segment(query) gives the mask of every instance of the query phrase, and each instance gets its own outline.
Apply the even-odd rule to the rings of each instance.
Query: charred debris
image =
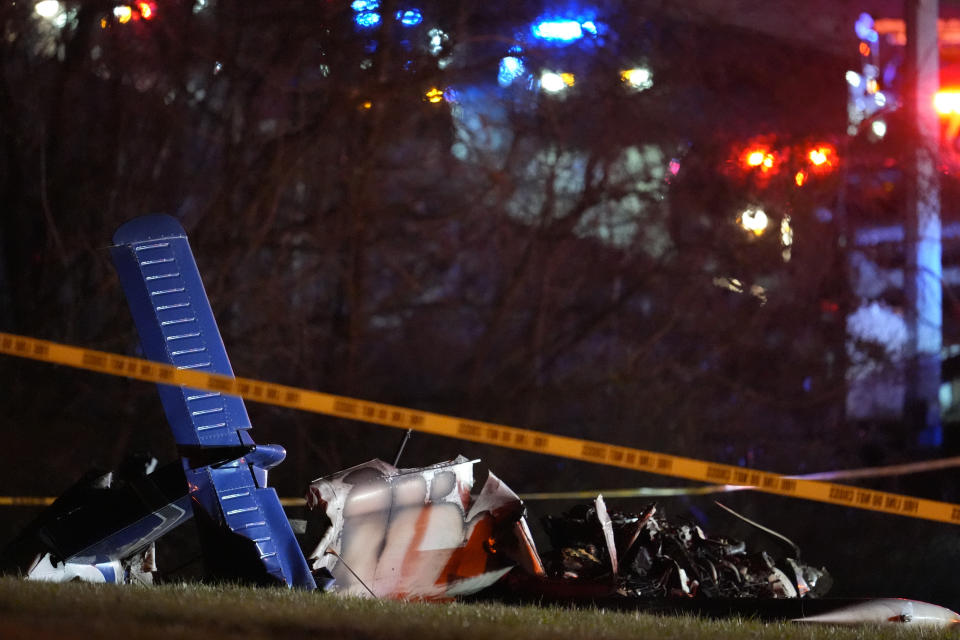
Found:
[[[799,550],[792,542],[765,528],[761,527],[787,543],[793,554],[776,561],[767,551],[750,550],[745,542],[706,532],[697,524],[669,519],[659,505],[651,504],[636,513],[608,511],[601,496],[591,504],[581,504],[558,516],[547,516],[542,520],[553,550],[544,555],[548,574],[552,580],[575,585],[579,583],[607,584],[611,594],[642,598],[748,598],[769,599],[822,597],[830,590],[832,579],[827,571],[801,562]]]

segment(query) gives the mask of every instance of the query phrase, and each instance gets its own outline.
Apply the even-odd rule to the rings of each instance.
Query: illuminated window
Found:
[[[113,8],[113,13],[119,22],[123,24],[129,22],[132,18],[132,8],[127,5],[121,5]]]
[[[776,163],[776,158],[773,152],[769,149],[765,147],[754,147],[746,150],[741,157],[742,164],[749,168],[759,168],[761,172],[766,173],[775,167]]]
[[[578,21],[572,20],[550,19],[543,19],[533,25],[531,29],[534,36],[539,39],[568,43],[583,37],[584,31],[582,25]]]
[[[789,215],[785,215],[781,221],[780,229],[781,235],[781,244],[785,247],[789,247],[793,244],[794,234],[791,224],[790,225],[791,220]]]
[[[57,0],[42,0],[41,2],[37,2],[34,8],[35,12],[41,17],[52,21],[62,10],[62,4]]]
[[[519,58],[512,56],[508,56],[501,59],[498,74],[498,84],[504,87],[509,86],[513,81],[522,76],[525,72],[525,68],[523,62]]]
[[[741,227],[757,236],[763,235],[769,225],[769,218],[761,208],[749,207],[740,214],[738,221]]]
[[[380,24],[381,20],[379,13],[371,11],[364,11],[358,13],[355,17],[355,23],[362,28],[370,28]]]
[[[540,85],[543,90],[549,93],[558,93],[573,85],[575,81],[574,75],[569,73],[558,73],[550,71],[546,71],[541,74],[540,81]]]
[[[418,9],[410,9],[412,10],[397,11],[395,18],[405,26],[415,26],[421,24],[423,19],[421,11]]]
[[[449,40],[449,36],[440,29],[435,28],[428,31],[429,45],[429,49],[430,53],[436,56],[442,52],[444,43]]]
[[[815,169],[820,170],[827,170],[834,166],[836,160],[835,155],[835,149],[829,145],[818,145],[809,151],[807,157]]]
[[[568,14],[564,16],[548,15],[541,16],[532,23],[530,29],[533,36],[546,44],[564,46],[583,39],[587,36],[598,37],[602,32],[604,27],[595,21],[589,11],[578,15],[572,15]],[[596,41],[590,38],[591,43]]]
[[[652,73],[649,69],[642,67],[625,70],[620,73],[621,80],[637,91],[648,89],[653,86]]]
[[[356,13],[354,18],[356,25],[362,28],[371,28],[380,24],[381,20],[381,16],[377,11],[380,5],[379,0],[353,0],[350,6]]]
[[[941,115],[960,114],[960,91],[954,90],[943,90],[936,93],[933,100],[934,107],[937,113]]]
[[[861,13],[858,18],[854,26],[855,32],[859,39],[869,42],[876,43],[879,39],[879,35],[875,27],[875,22],[872,16],[867,13]]]

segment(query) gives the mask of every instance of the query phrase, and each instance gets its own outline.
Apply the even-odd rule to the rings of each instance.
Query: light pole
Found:
[[[939,87],[938,0],[905,0],[906,46],[904,107],[911,133],[903,164],[906,183],[905,255],[904,290],[908,341],[904,419],[911,436],[922,448],[939,446],[943,439],[940,415],[939,391],[941,380],[942,315],[940,194],[937,170],[937,157],[939,146],[939,119],[933,107],[933,98]]]

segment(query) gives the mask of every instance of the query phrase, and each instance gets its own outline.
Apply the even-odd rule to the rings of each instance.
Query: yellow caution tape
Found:
[[[542,492],[522,493],[518,496],[524,501],[551,500],[592,499],[601,494],[607,498],[651,498],[702,495],[755,489],[750,486],[723,484],[725,485],[705,485],[678,487],[634,487],[614,489],[598,489],[557,492]],[[828,480],[898,476],[960,466],[960,457],[945,458],[877,467],[829,471],[787,477],[803,479]],[[0,506],[47,506],[55,500],[51,497],[0,496]],[[291,497],[281,497],[280,502],[283,507],[301,507],[306,505],[305,498]]]
[[[643,487],[563,492],[546,492],[519,494],[522,500],[557,500],[595,498],[599,493],[608,498],[663,497],[701,495],[753,489],[754,487],[738,485],[708,485],[689,487]],[[814,480],[833,480],[898,476],[934,470],[938,470],[960,466],[960,456],[877,467],[830,471],[799,475],[786,476],[792,478]]]
[[[25,496],[0,496],[0,506],[33,507],[49,506],[55,501],[55,497]],[[306,505],[305,498],[284,497],[280,499],[281,505],[285,507],[301,507]]]
[[[645,487],[599,490],[587,490],[560,492],[538,492],[518,494],[521,499],[525,501],[552,500],[593,499],[600,495],[606,498],[651,498],[714,494],[737,490],[752,489],[754,487],[734,485],[708,485],[704,486],[680,487],[667,487],[663,488]]]
[[[880,512],[951,523],[960,523],[960,505],[821,481],[787,477],[773,473],[547,433],[455,417],[244,378],[238,378],[175,367],[170,365],[0,332],[0,353],[168,385],[183,386],[240,396],[248,400],[321,414],[476,442],[708,483],[748,486],[767,493]]]
[[[41,506],[47,506],[53,503],[56,498],[50,497],[26,496],[0,496],[0,506],[28,506],[32,507]]]
[[[755,489],[754,487],[739,485],[701,485],[681,487],[637,487],[614,489],[598,489],[561,492],[542,492],[522,493],[518,495],[524,501],[551,500],[592,499],[601,494],[606,498],[649,498],[703,495]],[[960,456],[933,460],[877,467],[823,472],[787,477],[803,479],[828,479],[873,478],[907,474],[955,467],[960,465]],[[46,506],[52,504],[55,498],[51,497],[17,496],[0,496],[0,506]],[[306,505],[306,498],[290,497],[280,497],[281,505],[285,507],[302,507]]]

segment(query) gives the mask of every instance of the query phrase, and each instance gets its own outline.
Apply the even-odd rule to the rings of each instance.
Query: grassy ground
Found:
[[[114,587],[73,583],[60,585],[27,582],[9,578],[0,578],[0,638],[7,640],[50,640],[139,638],[165,640],[230,637],[245,640],[288,638],[327,638],[441,640],[549,640],[578,639],[682,638],[718,640],[747,638],[801,640],[816,638],[839,640],[858,638],[956,638],[956,630],[926,631],[907,627],[865,628],[803,627],[786,623],[766,624],[749,620],[710,620],[603,611],[511,606],[496,604],[427,604],[365,600],[273,589],[179,585],[152,587]]]

